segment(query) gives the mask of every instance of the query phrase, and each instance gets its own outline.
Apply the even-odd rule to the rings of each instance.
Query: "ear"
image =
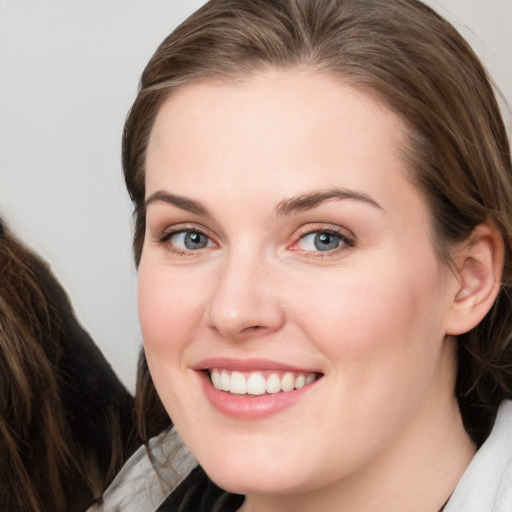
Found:
[[[496,228],[490,223],[484,223],[478,225],[467,239],[457,249],[454,257],[455,265],[455,276],[457,280],[456,291],[451,302],[447,320],[446,331],[447,335],[457,335],[467,332],[477,325],[485,316],[491,308],[499,292],[504,258],[504,246],[501,236]]]

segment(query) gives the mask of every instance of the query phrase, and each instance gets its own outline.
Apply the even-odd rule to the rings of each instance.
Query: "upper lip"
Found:
[[[281,370],[294,372],[311,373],[323,373],[315,368],[308,368],[296,366],[272,360],[252,358],[248,359],[218,358],[209,358],[202,360],[192,367],[196,370],[202,371],[216,368],[221,369],[244,372],[271,370]]]

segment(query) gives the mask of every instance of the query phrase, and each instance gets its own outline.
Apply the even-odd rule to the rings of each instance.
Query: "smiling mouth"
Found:
[[[300,389],[311,384],[320,378],[322,374],[285,371],[287,372],[269,371],[241,372],[215,368],[208,371],[211,383],[215,389],[238,395],[246,395],[259,396],[267,394],[285,393]]]

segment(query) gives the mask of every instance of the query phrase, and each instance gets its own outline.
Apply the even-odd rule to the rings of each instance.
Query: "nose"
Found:
[[[283,325],[285,318],[285,313],[277,297],[277,290],[267,266],[263,263],[240,257],[234,257],[225,262],[222,268],[218,282],[205,313],[205,323],[224,337],[233,340],[245,339],[254,336],[262,336],[276,331]]]

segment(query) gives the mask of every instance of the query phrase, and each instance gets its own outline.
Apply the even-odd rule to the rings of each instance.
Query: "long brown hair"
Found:
[[[211,0],[183,23],[161,44],[143,72],[137,97],[126,121],[123,140],[123,164],[126,183],[135,207],[134,251],[136,263],[140,260],[145,232],[144,187],[145,153],[155,117],[164,102],[180,86],[198,80],[230,80],[246,76],[265,67],[287,68],[301,66],[332,76],[344,83],[377,96],[400,117],[406,128],[408,141],[401,150],[410,170],[410,177],[428,201],[432,218],[432,241],[440,259],[448,264],[451,244],[466,239],[479,223],[490,221],[499,229],[505,245],[505,259],[501,291],[491,311],[479,325],[458,339],[459,363],[456,391],[466,429],[478,444],[488,435],[499,401],[512,397],[512,307],[511,303],[512,267],[512,175],[509,143],[490,79],[472,50],[455,28],[418,0]],[[163,422],[164,408],[155,406],[156,394],[142,354],[137,398],[143,423],[149,418]]]
[[[73,357],[83,357],[102,361],[99,352],[74,318],[67,298],[45,263],[23,245],[11,234],[0,220],[0,491],[0,510],[22,512],[69,512],[83,510],[102,494],[104,488],[133,448],[129,443],[132,399],[124,389],[117,389],[114,398],[107,398],[107,406],[101,409],[94,401],[101,401],[100,396],[92,387],[95,377],[90,375],[91,385],[78,381]],[[95,434],[90,427],[95,421],[104,432],[104,442],[99,446],[94,442]]]

